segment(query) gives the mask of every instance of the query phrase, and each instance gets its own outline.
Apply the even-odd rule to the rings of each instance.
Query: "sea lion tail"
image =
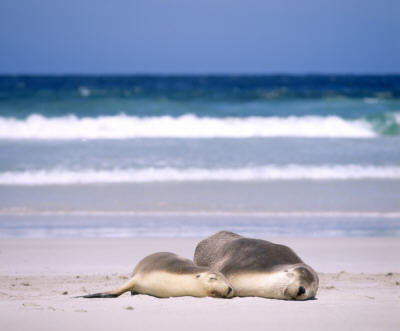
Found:
[[[103,292],[85,295],[83,296],[79,296],[76,298],[115,298],[128,291],[130,291],[134,293],[133,287],[135,283],[134,277],[130,279],[130,280],[120,287],[111,291],[107,292]]]

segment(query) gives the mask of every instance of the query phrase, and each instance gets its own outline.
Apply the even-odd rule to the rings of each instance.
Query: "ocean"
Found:
[[[400,236],[400,75],[269,75],[169,76],[165,75],[85,76],[81,75],[27,76],[0,76],[0,237],[109,237],[164,236],[168,237],[205,236],[222,229],[234,231],[247,235],[268,237],[285,236]]]

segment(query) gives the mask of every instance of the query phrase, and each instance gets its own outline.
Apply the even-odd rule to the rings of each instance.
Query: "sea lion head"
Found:
[[[231,298],[234,294],[233,288],[227,279],[221,273],[217,272],[210,272],[206,271],[198,274],[195,276],[201,283],[208,296],[222,298]]]
[[[284,269],[284,272],[287,279],[287,284],[283,291],[285,299],[292,300],[302,300],[313,299],[316,295],[318,289],[319,283],[318,275],[312,268],[305,264],[299,263]]]

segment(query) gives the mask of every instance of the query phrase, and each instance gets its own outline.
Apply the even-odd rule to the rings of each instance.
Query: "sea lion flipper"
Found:
[[[135,281],[134,277],[120,287],[111,291],[107,292],[103,292],[85,295],[79,297],[86,298],[115,298],[128,291],[134,292],[135,294],[137,293],[132,290],[135,283]]]
[[[107,293],[100,293],[90,294],[82,296],[76,297],[79,298],[114,298],[118,297],[118,295],[109,293],[105,292]]]

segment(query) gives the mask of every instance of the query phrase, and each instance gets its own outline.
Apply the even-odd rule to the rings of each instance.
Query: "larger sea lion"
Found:
[[[135,268],[130,280],[120,287],[108,292],[96,293],[83,296],[85,298],[112,298],[117,297],[126,292],[131,290],[131,294],[145,294],[162,298],[183,296],[204,297],[208,296],[215,297],[230,297],[234,294],[232,287],[224,276],[218,272],[211,272],[208,267],[197,266],[190,260],[168,252],[158,252],[150,255],[141,260]]]
[[[240,297],[251,296],[291,300],[304,300],[314,298],[317,292],[319,283],[318,275],[311,267],[304,263],[296,253],[289,247],[263,240],[243,237],[237,234],[226,231],[221,231],[201,241],[195,249],[194,262],[199,266],[208,267],[223,274],[233,286],[235,295]]]

